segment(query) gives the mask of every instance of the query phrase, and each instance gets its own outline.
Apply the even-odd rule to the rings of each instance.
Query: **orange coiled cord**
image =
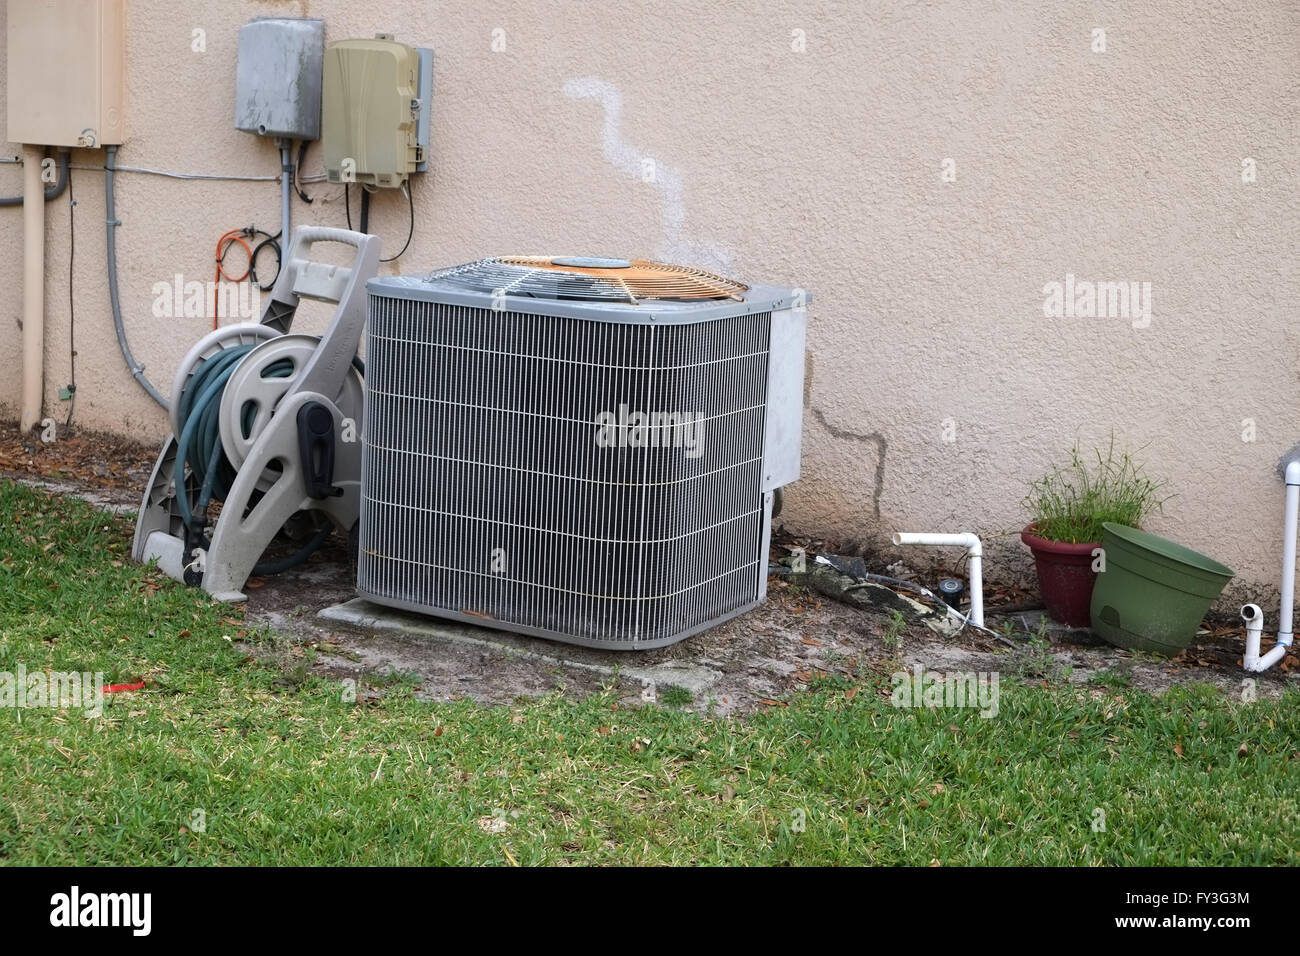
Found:
[[[228,231],[217,241],[215,257],[216,267],[214,281],[213,329],[218,328],[218,314],[219,292],[217,287],[222,279],[233,282],[241,282],[248,278],[252,269],[253,251],[244,237],[250,235],[247,227]],[[244,272],[237,276],[229,275],[224,268],[224,259],[233,243],[241,245],[249,258]]]

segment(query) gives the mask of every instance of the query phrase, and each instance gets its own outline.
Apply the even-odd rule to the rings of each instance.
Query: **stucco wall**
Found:
[[[803,480],[787,491],[787,523],[831,537],[870,539],[895,528],[1004,532],[1019,527],[1025,482],[1078,438],[1103,442],[1111,430],[1171,480],[1178,495],[1148,526],[1226,561],[1248,582],[1273,583],[1279,561],[1281,493],[1274,463],[1300,436],[1297,370],[1297,184],[1300,11],[1290,0],[1106,2],[743,3],[730,0],[596,4],[549,2],[177,2],[129,0],[128,128],[120,163],[179,171],[275,175],[275,148],[231,128],[236,28],[254,15],[323,16],[329,40],[384,31],[437,52],[432,171],[414,182],[418,221],[412,249],[387,271],[419,272],[493,253],[576,253],[659,257],[712,267],[743,280],[787,283],[812,289]],[[119,193],[121,290],[132,344],[154,381],[167,388],[177,362],[209,322],[151,317],[152,284],[176,274],[211,279],[213,245],[221,232],[251,222],[275,232],[279,217],[277,184],[195,182],[122,174]],[[129,377],[114,343],[105,278],[101,172],[75,171],[78,423],[161,439],[166,419]],[[1150,282],[1153,310],[1147,328],[1121,318],[1045,318],[1043,286],[1069,274],[1082,280]],[[56,389],[68,381],[68,204],[48,205],[47,411],[62,420]],[[18,405],[21,211],[4,209],[12,253],[0,259],[0,308],[12,334],[0,338],[0,403]],[[342,188],[313,185],[314,206],[295,205],[296,221],[343,225]],[[390,196],[375,203],[373,225],[391,253],[406,235],[406,205]],[[19,192],[20,169],[0,166],[0,190]],[[206,52],[191,51],[194,28],[206,30]],[[1256,161],[1257,181],[1242,182],[1244,158]],[[77,151],[76,163],[102,163],[102,152]],[[642,159],[656,160],[655,183],[644,182]],[[1105,29],[1106,52],[1094,52],[1094,28]],[[305,172],[321,171],[316,147]]]

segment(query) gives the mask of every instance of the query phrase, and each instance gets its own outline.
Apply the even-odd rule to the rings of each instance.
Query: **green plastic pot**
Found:
[[[1208,609],[1234,574],[1230,568],[1182,545],[1147,532],[1112,523],[1103,524],[1104,571],[1098,575],[1091,602],[1091,629],[1110,643],[1123,648],[1175,655],[1187,647]]]

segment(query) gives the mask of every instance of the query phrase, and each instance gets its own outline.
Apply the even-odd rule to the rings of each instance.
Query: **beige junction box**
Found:
[[[90,148],[124,142],[124,76],[125,0],[23,0],[7,4],[7,138],[14,143]]]

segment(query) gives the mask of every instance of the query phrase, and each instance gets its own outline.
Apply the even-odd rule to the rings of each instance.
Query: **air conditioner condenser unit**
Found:
[[[357,591],[372,602],[608,650],[666,646],[752,608],[765,597],[773,495],[799,475],[807,292],[771,286],[748,286],[696,269],[626,259],[490,258],[419,277],[383,277],[368,282],[367,361]]]

